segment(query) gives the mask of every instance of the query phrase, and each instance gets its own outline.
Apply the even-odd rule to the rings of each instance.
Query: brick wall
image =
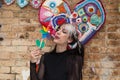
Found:
[[[22,9],[20,9],[15,3],[7,7],[4,3],[2,6],[2,8],[0,8],[0,80],[22,80],[21,71],[28,68],[27,64],[29,61],[29,57],[28,59],[29,53],[29,52],[35,48],[35,39],[40,39],[41,37],[41,33],[40,35],[39,31],[41,28],[41,26],[38,20],[38,10],[34,9],[30,6],[29,5],[26,7]],[[120,4],[120,0],[101,0],[106,11],[106,21],[102,29],[85,45],[85,64],[83,72],[84,74],[84,79],[82,80],[120,80],[120,12],[118,12],[118,5]],[[80,1],[78,0],[66,0],[70,5],[71,9],[73,9],[75,4]],[[44,51],[49,51],[52,47],[52,41],[47,41],[49,40],[45,41],[48,43],[45,48]],[[91,70],[91,66],[93,66],[95,70],[95,72],[94,74]]]

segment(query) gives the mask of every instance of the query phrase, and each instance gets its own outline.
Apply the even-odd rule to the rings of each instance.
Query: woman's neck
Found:
[[[56,48],[56,52],[58,53],[63,52],[67,50],[67,45],[57,45]]]

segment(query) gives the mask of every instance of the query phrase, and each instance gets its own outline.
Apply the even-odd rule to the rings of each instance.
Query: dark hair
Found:
[[[77,31],[77,29],[75,34],[74,32],[71,36],[72,40],[71,44],[70,42],[69,45],[73,45],[78,44],[76,46],[76,50],[80,56],[84,59],[84,47],[81,42],[80,42],[78,38],[79,34]],[[76,26],[74,23],[73,27]],[[81,63],[84,63],[84,60],[82,60],[83,62]]]

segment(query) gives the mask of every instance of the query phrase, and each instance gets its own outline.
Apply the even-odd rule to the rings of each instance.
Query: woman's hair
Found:
[[[70,56],[72,57],[68,58],[68,62],[67,66],[69,67],[66,67],[70,70],[68,70],[70,74],[71,74],[73,75],[69,78],[74,78],[69,80],[78,80],[79,78],[78,78],[76,73],[78,72],[79,76],[80,75],[80,80],[82,80],[82,69],[84,62],[84,48],[82,44],[81,43],[78,38],[79,34],[77,30],[77,26],[74,24],[66,23],[60,26],[64,26],[66,30],[67,30],[69,34],[69,38],[72,39],[72,42],[67,45],[71,48],[69,49],[75,49],[75,51],[77,52],[73,53],[74,54]],[[81,64],[79,68],[73,65],[77,64],[75,63],[78,62]],[[82,56],[80,57],[77,59],[76,60],[75,55],[77,58],[77,54],[78,56]],[[80,70],[80,72],[79,74],[78,70]],[[71,68],[73,68],[73,72],[72,69]]]
[[[72,41],[71,43],[68,43],[68,50],[71,50],[71,55],[69,55],[69,57],[67,59],[67,63],[66,67],[67,65],[68,76],[68,80],[80,80],[78,79],[82,80],[82,69],[84,62],[84,48],[80,41],[79,41],[78,37],[79,35],[77,30],[77,26],[75,24],[65,23],[61,25],[57,28],[61,28],[59,27],[64,26],[64,30],[65,29],[68,31],[69,37]],[[56,50],[56,45],[53,51],[54,53]],[[77,66],[78,65],[80,66]]]
[[[67,30],[69,34],[69,38],[72,39],[72,42],[68,44],[69,48],[72,49],[76,49],[79,55],[82,55],[80,56],[84,59],[84,49],[83,45],[81,43],[78,38],[79,34],[77,30],[77,25],[69,23],[65,23],[63,24],[59,27],[64,26],[66,30]],[[82,63],[84,63],[84,60],[83,60],[82,59]]]

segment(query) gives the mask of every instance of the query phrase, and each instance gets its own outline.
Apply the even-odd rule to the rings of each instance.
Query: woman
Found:
[[[30,74],[31,80],[82,80],[82,70],[84,59],[84,51],[83,47],[79,41],[78,38],[78,34],[75,28],[72,24],[64,24],[60,26],[57,31],[55,35],[55,37],[53,41],[56,43],[55,49],[52,51],[48,53],[43,54],[40,60],[38,71],[36,73],[36,64],[39,60],[39,56],[41,52],[39,49],[35,51],[31,52],[31,57],[30,70]],[[73,46],[71,50],[70,45],[74,45]]]

